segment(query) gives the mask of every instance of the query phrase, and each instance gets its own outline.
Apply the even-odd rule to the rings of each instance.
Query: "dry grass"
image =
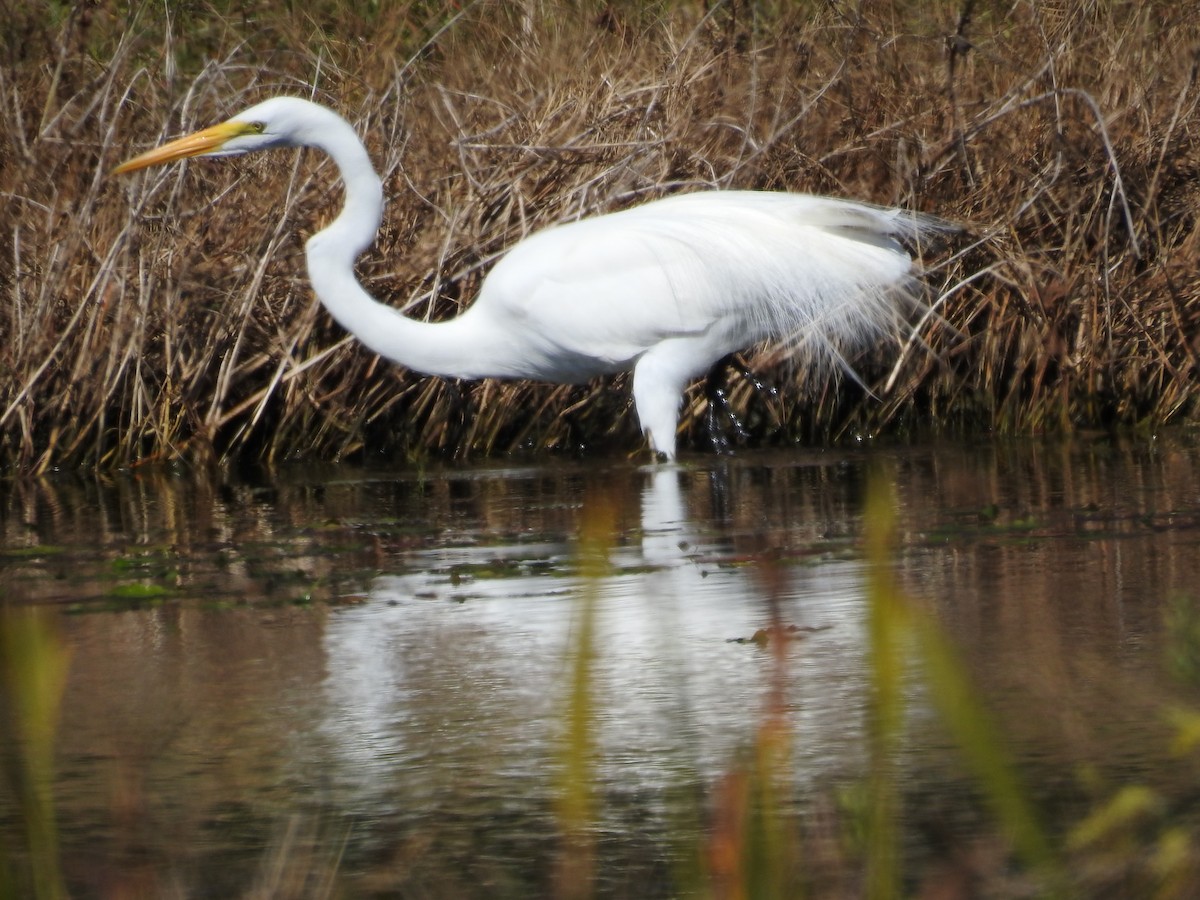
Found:
[[[222,3],[140,6],[126,25],[125,6],[96,0],[49,20],[44,7],[17,3],[0,44],[0,292],[0,459],[7,468],[127,466],[146,459],[500,453],[527,449],[641,446],[622,378],[578,387],[428,379],[382,362],[344,336],[314,301],[303,273],[302,241],[331,217],[340,201],[331,166],[313,152],[164,168],[138,178],[110,179],[106,170],[132,152],[280,92],[316,96],[357,123],[387,181],[390,204],[380,239],[358,268],[371,292],[415,316],[441,318],[469,302],[497,254],[534,228],[678,190],[723,187],[809,190],[907,206],[969,223],[975,234],[931,259],[936,313],[901,354],[894,346],[854,363],[876,397],[848,381],[816,384],[752,354],[755,368],[788,384],[769,403],[736,374],[731,390],[758,439],[813,440],[923,429],[1018,431],[1155,424],[1192,416],[1200,284],[1195,267],[1199,21],[1180,4],[892,2],[771,4],[676,2],[397,3],[358,16],[339,4],[257,4],[253,18]],[[703,397],[688,397],[684,442],[702,443]]]

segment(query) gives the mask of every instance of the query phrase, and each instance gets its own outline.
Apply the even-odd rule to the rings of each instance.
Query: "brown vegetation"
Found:
[[[159,140],[211,123],[271,94],[314,95],[358,124],[387,183],[390,203],[381,236],[358,270],[371,292],[415,316],[445,317],[469,301],[496,255],[533,228],[674,191],[719,187],[807,190],[911,207],[970,224],[973,234],[928,260],[936,312],[908,347],[854,362],[874,396],[850,382],[809,384],[760,355],[752,365],[790,384],[769,402],[735,373],[733,394],[760,439],[809,440],[924,429],[1028,431],[1163,423],[1193,414],[1200,291],[1195,265],[1199,20],[1184,4],[1071,1],[1052,3],[892,2],[774,4],[674,2],[401,3],[372,5],[264,3],[247,12],[225,2],[136,6],[93,0],[51,17],[43,5],[17,3],[0,40],[0,330],[0,460],[6,468],[110,467],[163,458],[460,454],[584,446],[640,447],[626,390],[612,380],[572,388],[526,383],[447,383],[383,363],[342,333],[314,301],[303,272],[302,243],[340,204],[333,168],[315,152],[169,167],[135,178],[109,178],[111,165]],[[704,399],[689,396],[684,443],[700,440]]]

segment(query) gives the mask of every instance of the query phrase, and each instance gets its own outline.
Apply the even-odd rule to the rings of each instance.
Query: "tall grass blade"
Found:
[[[868,737],[869,741],[868,806],[866,811],[867,895],[872,900],[888,900],[900,896],[899,829],[900,802],[896,776],[896,757],[903,728],[905,708],[904,683],[906,672],[904,641],[907,635],[909,611],[895,586],[891,565],[891,544],[894,528],[893,495],[876,487],[869,494],[865,518],[866,551],[868,564],[867,599],[869,678]]]
[[[596,711],[594,672],[596,657],[596,621],[600,586],[609,566],[609,553],[614,541],[615,514],[607,498],[595,496],[584,512],[579,545],[580,582],[578,612],[570,660],[569,686],[564,715],[565,732],[559,763],[561,778],[558,794],[558,820],[562,840],[557,877],[558,896],[566,898],[587,898],[593,894],[595,872],[595,852],[593,834],[596,812],[594,757],[595,753],[594,722]]]
[[[25,846],[22,850],[27,857],[29,888],[21,891],[19,868],[10,861],[10,876],[17,884],[0,884],[12,896],[32,896],[42,900],[54,900],[67,896],[61,873],[53,794],[55,736],[68,665],[68,653],[61,644],[47,614],[38,610],[0,608],[0,743],[7,786],[18,803],[24,823]]]
[[[972,690],[970,677],[958,654],[937,625],[927,616],[917,615],[913,617],[915,643],[930,694],[942,720],[949,729],[1004,832],[1026,864],[1043,877],[1056,895],[1060,874],[1055,854],[1008,752],[1002,735],[977,693]]]
[[[869,888],[871,897],[898,897],[900,877],[897,844],[899,807],[893,760],[903,728],[905,655],[911,652],[940,718],[953,737],[966,764],[1002,830],[1024,863],[1041,877],[1050,895],[1061,894],[1061,872],[1055,853],[1006,748],[1003,736],[988,711],[956,649],[933,618],[918,609],[893,581],[890,549],[895,528],[895,498],[889,482],[876,476],[868,501],[866,520],[866,542],[869,567],[868,596],[872,688],[871,755],[872,799],[869,838]]]

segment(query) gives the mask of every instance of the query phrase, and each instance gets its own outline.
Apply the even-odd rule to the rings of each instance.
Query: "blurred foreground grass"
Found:
[[[1092,805],[1068,821],[1031,791],[1029,778],[956,647],[922,599],[905,593],[894,575],[895,499],[888,474],[876,475],[863,516],[870,704],[862,732],[866,763],[857,785],[828,785],[821,796],[801,795],[795,784],[796,756],[806,737],[794,724],[788,640],[779,594],[788,570],[768,553],[753,561],[761,575],[764,627],[761,653],[769,655],[770,676],[755,723],[721,778],[684,791],[671,848],[670,884],[644,894],[722,898],[779,897],[1130,897],[1187,898],[1200,890],[1200,830],[1185,799],[1200,760],[1200,712],[1194,703],[1200,640],[1195,603],[1178,597],[1169,611],[1167,661],[1180,688],[1178,697],[1151,697],[1170,726],[1177,769],[1120,784],[1096,783]],[[58,834],[73,823],[55,820],[55,728],[69,659],[53,611],[0,606],[0,748],[4,754],[0,802],[0,896],[54,898],[67,895]],[[596,494],[584,506],[578,549],[583,580],[563,683],[559,755],[553,770],[559,842],[553,869],[538,880],[563,898],[635,895],[599,852],[606,791],[597,780],[598,741],[594,729],[607,701],[596,677],[598,619],[604,615],[603,585],[618,536],[612,498]],[[930,853],[913,830],[913,793],[902,761],[916,705],[929,705],[951,741],[986,814],[984,830],[955,836],[960,842]],[[242,897],[354,897],[362,875],[339,870],[342,849],[354,838],[337,823],[290,821],[274,846],[263,849],[258,875]],[[422,896],[448,896],[431,862],[419,887]],[[1089,761],[1083,748],[1064,777],[1088,778]],[[180,896],[205,895],[203,883],[178,888]]]
[[[16,802],[21,828],[0,830],[0,897],[60,898],[66,896],[58,854],[58,836],[53,794],[55,739],[59,710],[67,675],[68,655],[54,628],[54,613],[35,609],[11,609],[0,604],[0,748],[4,794]]]

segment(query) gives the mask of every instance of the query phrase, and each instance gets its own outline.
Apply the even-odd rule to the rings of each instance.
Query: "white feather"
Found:
[[[346,206],[333,224],[307,241],[308,269],[315,291],[335,319],[376,353],[420,372],[450,377],[527,378],[569,383],[632,368],[635,406],[652,448],[673,459],[680,398],[688,383],[728,353],[762,343],[776,344],[800,363],[822,369],[881,336],[914,301],[919,286],[905,244],[949,227],[938,219],[844,200],[789,193],[721,191],[672,196],[626,210],[546,229],[518,243],[492,268],[475,303],[459,317],[443,323],[417,323],[371,297],[355,279],[354,261],[373,241],[383,213],[382,187],[363,145],[348,123],[327,108],[296,98],[274,98],[249,109],[226,124],[183,138],[122,165],[122,171],[193,155],[232,155],[283,146],[313,146],[332,156],[346,184]]]

